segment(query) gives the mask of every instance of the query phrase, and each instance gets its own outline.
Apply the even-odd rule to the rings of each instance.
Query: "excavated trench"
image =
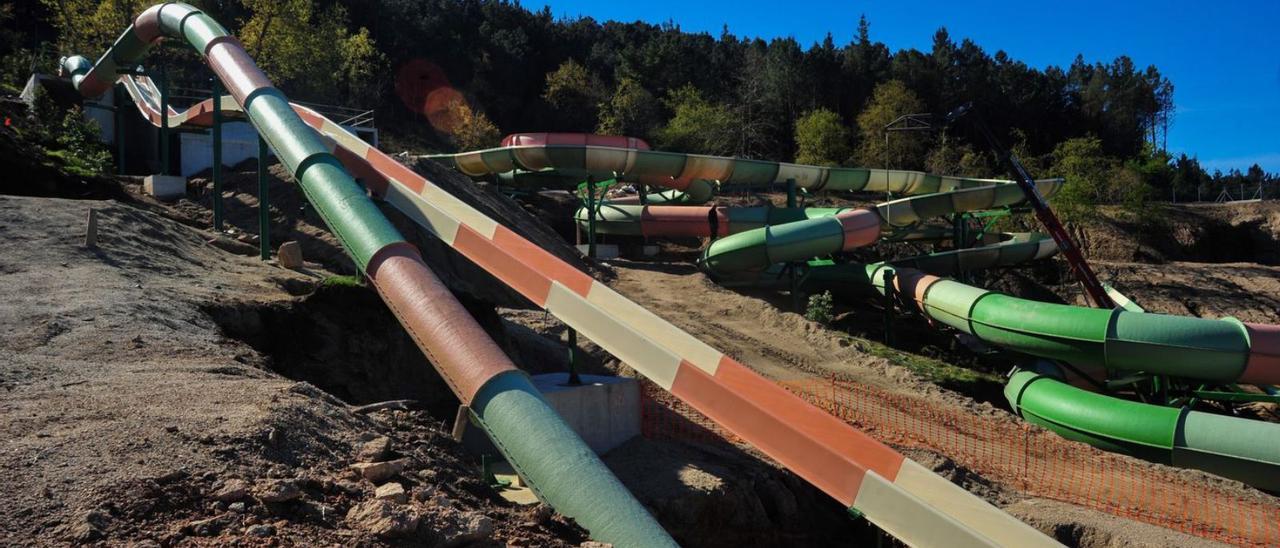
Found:
[[[419,349],[372,289],[358,286],[322,284],[312,293],[285,304],[244,303],[206,307],[204,311],[219,324],[226,336],[245,342],[265,358],[264,366],[288,378],[310,383],[350,404],[357,405],[392,400],[413,400],[436,416],[452,418],[459,402]]]

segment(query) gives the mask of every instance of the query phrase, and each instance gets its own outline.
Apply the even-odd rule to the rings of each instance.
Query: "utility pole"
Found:
[[[1110,297],[1074,242],[1037,188],[1034,181],[1016,156],[1009,150],[1002,146],[981,117],[976,114],[969,117],[996,154],[1000,161],[1006,165],[1026,197],[1028,203],[1054,240],[1083,287],[1089,301],[1096,307],[1113,309],[1117,306]],[[946,123],[951,123],[971,113],[973,109],[972,103],[966,103],[949,113],[946,118]]]

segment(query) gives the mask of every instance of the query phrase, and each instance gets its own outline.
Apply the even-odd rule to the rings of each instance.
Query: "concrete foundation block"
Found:
[[[533,382],[545,398],[575,432],[597,453],[602,454],[623,444],[641,433],[641,414],[640,387],[635,379],[607,376],[581,375],[582,386],[567,386],[569,375],[565,373],[552,373],[533,376]]]
[[[144,192],[153,197],[160,200],[167,200],[174,199],[185,196],[187,182],[185,178],[177,176],[161,175],[149,175],[144,178]]]
[[[620,254],[619,246],[612,244],[596,244],[596,259],[601,260],[609,260],[618,258]],[[585,257],[589,252],[589,244],[579,244],[575,246]]]

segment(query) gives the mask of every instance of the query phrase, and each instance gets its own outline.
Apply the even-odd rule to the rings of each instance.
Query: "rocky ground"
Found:
[[[291,381],[263,367],[269,359],[243,342],[225,337],[205,307],[292,301],[300,288],[319,286],[324,272],[295,273],[208,245],[209,235],[119,202],[0,196],[0,280],[9,290],[0,306],[0,347],[6,350],[0,362],[0,408],[5,441],[0,457],[0,488],[8,497],[0,512],[0,544],[92,542],[155,544],[360,544],[398,538],[424,545],[476,542],[525,545],[574,545],[585,540],[581,530],[542,510],[515,507],[497,497],[436,419],[421,411],[363,412],[308,383]],[[83,247],[84,219],[90,207],[99,213],[98,247]]]

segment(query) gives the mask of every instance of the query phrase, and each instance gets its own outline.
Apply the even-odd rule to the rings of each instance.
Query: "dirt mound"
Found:
[[[1089,259],[1158,264],[1177,261],[1185,262],[1220,263],[1248,262],[1269,265],[1280,265],[1280,203],[1272,201],[1239,203],[1182,205],[1162,204],[1152,205],[1152,210],[1141,215],[1110,207],[1100,207],[1092,218],[1074,223],[1069,227]]]

